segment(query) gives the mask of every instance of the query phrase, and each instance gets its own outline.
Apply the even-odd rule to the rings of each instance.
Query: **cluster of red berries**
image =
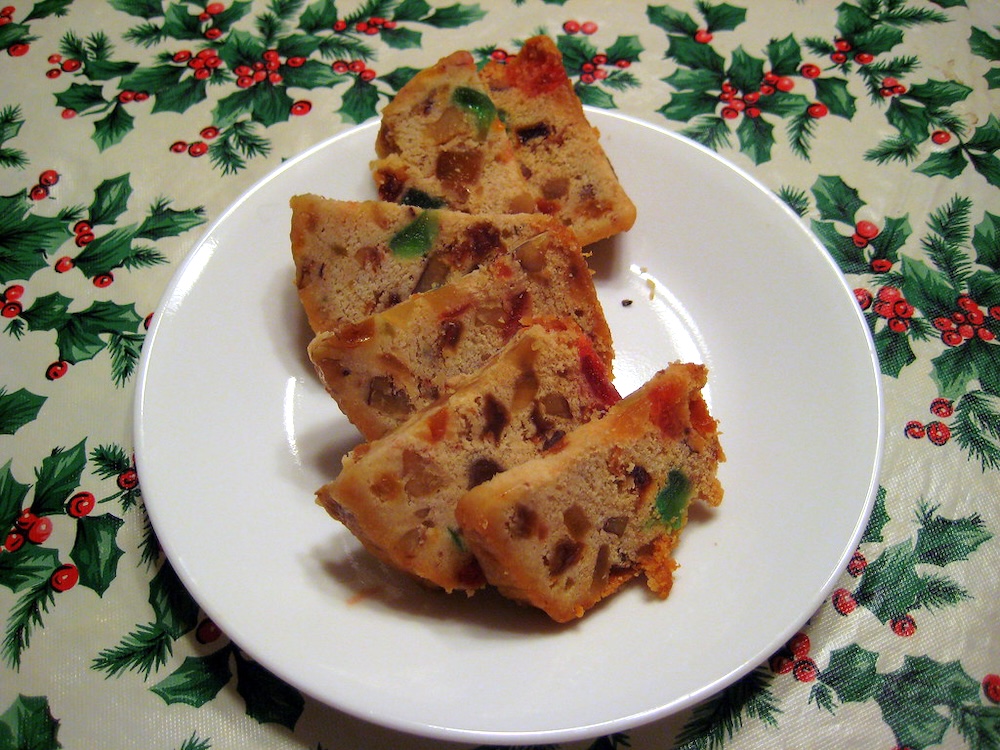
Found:
[[[58,183],[60,176],[57,171],[49,169],[42,172],[39,176],[37,184],[32,187],[29,194],[31,199],[37,201],[47,198],[51,187]]]
[[[947,424],[937,420],[932,421],[925,424],[918,420],[912,420],[906,423],[904,430],[905,436],[912,439],[922,439],[926,437],[933,445],[944,446],[951,438],[951,431]],[[946,419],[952,416],[954,412],[953,400],[939,397],[934,399],[930,405],[930,412],[940,419]]]
[[[723,106],[720,114],[726,119],[736,119],[742,114],[751,118],[760,117],[761,111],[757,105],[762,97],[770,96],[777,92],[791,92],[795,86],[794,79],[789,76],[780,76],[769,70],[765,75],[759,88],[754,91],[742,92],[730,82],[726,81],[722,84],[719,99]],[[827,106],[821,102],[814,102],[807,107],[807,114],[812,117],[819,118],[826,116],[829,111]]]
[[[195,141],[190,143],[180,140],[173,143],[170,147],[170,151],[177,154],[186,153],[193,157],[200,157],[207,153],[208,149],[207,140],[212,140],[218,137],[220,130],[214,126],[207,126],[200,131],[200,135],[204,140]]]
[[[1000,321],[1000,305],[994,305],[984,311],[978,303],[967,295],[962,295],[957,299],[956,304],[958,309],[949,316],[936,317],[932,322],[935,328],[941,332],[941,339],[948,347],[956,347],[974,338],[987,342],[995,340],[996,334],[992,328],[988,326],[988,319],[994,321]]]
[[[330,64],[334,73],[341,74],[352,73],[358,76],[362,81],[370,81],[377,77],[377,73],[374,69],[368,68],[363,60],[357,59],[349,61],[339,59]]]
[[[586,35],[592,35],[598,31],[598,24],[592,21],[579,22],[575,20],[567,20],[562,27],[567,34],[573,35],[579,33]]]
[[[18,284],[14,284],[6,288],[0,296],[0,301],[2,301],[2,308],[0,308],[0,314],[5,318],[14,318],[21,314],[23,308],[20,300],[24,292],[24,287]]]
[[[988,700],[995,704],[1000,703],[1000,675],[996,674],[987,674],[982,681],[983,692]]]
[[[207,25],[203,32],[205,38],[213,41],[218,39],[222,36],[223,32],[219,27],[212,25],[214,17],[224,12],[226,8],[224,4],[219,2],[210,2],[202,12],[198,14],[198,20],[202,23]]]
[[[78,247],[83,248],[95,239],[95,235],[91,223],[86,220],[80,220],[74,225],[73,230],[75,237],[75,243]]]
[[[397,22],[390,19],[375,16],[354,24],[353,30],[359,33],[370,35],[377,35],[383,30],[391,30],[397,28]],[[333,31],[339,33],[347,32],[349,28],[348,22],[339,18],[333,25]]]
[[[12,57],[19,57],[24,55],[29,51],[30,45],[25,42],[14,42],[6,48],[8,54]],[[13,15],[16,9],[14,6],[6,6],[0,9],[0,27],[13,22]]]
[[[172,56],[173,62],[185,65],[193,71],[196,80],[208,80],[212,75],[213,71],[221,67],[223,63],[216,50],[207,48],[194,53],[186,49],[180,50]]]
[[[910,329],[910,321],[915,311],[913,305],[908,302],[897,287],[888,286],[880,288],[874,298],[866,289],[854,289],[855,296],[860,306],[864,310],[871,308],[878,316],[886,320],[890,330],[896,333],[902,333]]]
[[[856,223],[854,232],[851,238],[856,247],[861,248],[867,247],[872,239],[875,239],[880,233],[880,228],[871,221],[863,220]]]
[[[852,593],[844,588],[838,588],[832,592],[831,601],[834,608],[840,615],[847,616],[856,610],[858,604]],[[890,628],[894,634],[900,637],[910,637],[916,633],[916,622],[912,615],[907,613],[890,619],[889,622]]]
[[[283,58],[277,49],[268,49],[263,54],[261,60],[256,60],[249,64],[238,65],[234,70],[237,80],[237,86],[241,88],[248,88],[265,81],[275,85],[279,84],[284,80],[280,70],[284,64],[292,68],[302,67],[307,61],[306,57],[297,55]]]
[[[55,67],[48,69],[45,74],[47,78],[52,79],[60,77],[62,73],[72,73],[78,71],[82,67],[82,63],[79,59],[73,58],[66,58],[65,60],[61,54],[55,53],[48,57],[48,62]]]
[[[770,658],[769,665],[774,674],[784,674],[791,673],[797,681],[808,683],[816,680],[819,675],[819,670],[815,662],[809,655],[811,645],[809,637],[803,632],[799,632],[790,639],[787,644]]]
[[[51,519],[46,516],[38,516],[29,509],[24,509],[15,521],[13,526],[9,531],[5,539],[4,548],[9,552],[14,552],[21,548],[25,543],[38,544],[44,543],[52,533],[53,527]]]
[[[839,38],[834,41],[835,51],[830,55],[830,59],[836,64],[841,65],[847,62],[849,53],[853,52],[852,59],[856,62],[862,65],[866,65],[870,63],[874,60],[874,54],[864,51],[854,51],[853,46],[849,41],[843,38]]]
[[[882,80],[879,92],[881,96],[887,98],[900,95],[906,93],[907,88],[894,77],[886,77]]]

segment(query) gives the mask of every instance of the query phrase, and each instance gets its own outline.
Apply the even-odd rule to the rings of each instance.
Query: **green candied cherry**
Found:
[[[477,90],[466,87],[456,87],[453,92],[451,98],[452,103],[459,107],[472,116],[476,124],[477,134],[480,139],[485,138],[497,114],[496,106],[487,95]]]
[[[680,530],[684,523],[685,513],[692,491],[691,483],[684,473],[675,469],[669,472],[666,482],[656,495],[655,506],[662,522],[669,528],[673,530]]]
[[[430,250],[438,234],[439,218],[437,213],[432,210],[426,210],[410,223],[398,231],[389,242],[389,246],[393,253],[402,258],[415,258],[425,254]]]

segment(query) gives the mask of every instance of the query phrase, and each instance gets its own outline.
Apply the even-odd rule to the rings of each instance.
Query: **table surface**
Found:
[[[843,271],[873,333],[885,396],[885,450],[874,512],[856,553],[829,596],[785,649],[707,702],[644,727],[560,745],[569,748],[1000,748],[1000,341],[1000,4],[987,0],[774,0],[746,2],[547,0],[441,0],[162,2],[147,0],[16,0],[0,11],[0,327],[0,542],[0,748],[425,748],[442,742],[399,734],[322,705],[262,671],[203,615],[172,572],[147,519],[133,454],[132,411],[139,357],[153,311],[186,253],[236,198],[292,155],[376,115],[411,72],[458,48],[471,49],[480,60],[518,50],[519,41],[542,31],[556,38],[582,102],[652,122],[701,142],[769,188],[801,216]],[[819,314],[792,290],[774,303],[776,316]],[[578,690],[614,690],[614,685],[569,685],[564,700]],[[850,432],[850,423],[816,427]]]

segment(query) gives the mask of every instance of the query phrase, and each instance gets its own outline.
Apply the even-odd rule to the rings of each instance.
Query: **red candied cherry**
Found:
[[[694,41],[701,44],[706,44],[712,41],[714,35],[706,29],[698,29],[694,35]]]
[[[221,635],[221,631],[215,623],[210,618],[205,618],[200,622],[195,631],[195,635],[198,642],[204,644],[210,643],[216,641]]]
[[[57,273],[65,273],[75,267],[75,263],[72,258],[65,256],[58,259],[55,264],[54,269]]]
[[[111,285],[114,280],[113,274],[109,272],[95,275],[92,283],[99,288],[105,288]]]
[[[996,674],[988,674],[983,678],[982,685],[983,691],[987,699],[993,703],[1000,703],[1000,675]]]
[[[4,548],[9,552],[15,552],[23,546],[26,540],[24,533],[13,530],[8,533],[4,543]]]
[[[880,228],[871,221],[863,220],[856,223],[855,232],[866,239],[870,240],[876,238],[880,233]]]
[[[808,657],[795,661],[793,668],[793,676],[797,681],[806,683],[814,681],[818,676],[819,671],[815,661],[811,658]]]
[[[43,185],[35,185],[31,190],[29,195],[32,200],[39,201],[48,197],[49,193],[49,189]]]
[[[821,74],[821,69],[816,64],[808,63],[801,66],[800,73],[803,77],[810,79],[818,78]]]
[[[807,634],[803,632],[798,632],[788,641],[787,646],[796,660],[805,658],[809,654],[811,646],[810,640]]]
[[[51,536],[53,526],[51,519],[47,517],[40,517],[35,522],[26,532],[28,541],[34,544],[42,544]]]
[[[916,623],[912,615],[906,614],[899,617],[890,619],[890,627],[897,636],[904,637],[909,637],[915,634],[916,630]]]
[[[933,421],[927,424],[927,437],[934,445],[941,446],[945,445],[951,437],[950,428],[945,424],[938,421]]]
[[[780,76],[774,84],[777,90],[784,92],[790,92],[795,86],[794,80],[788,76]]]
[[[853,291],[857,301],[862,310],[866,310],[870,308],[873,298],[871,294],[868,290],[861,288],[855,288]]]
[[[333,29],[336,32],[344,32],[347,28],[347,22],[341,19],[339,19],[334,22]]]
[[[591,35],[597,32],[599,27],[597,23],[590,21],[586,21],[580,25],[580,30],[583,34],[587,35]]]
[[[307,100],[301,100],[293,103],[290,109],[290,114],[294,116],[303,116],[309,113],[312,108],[311,102]]]
[[[846,588],[838,588],[832,594],[831,601],[834,608],[841,616],[846,616],[852,613],[857,608],[857,603],[853,595]]]
[[[187,150],[189,155],[193,157],[199,157],[204,155],[208,151],[208,147],[206,143],[202,141],[197,141],[190,144]]]
[[[25,55],[29,50],[29,44],[21,42],[11,44],[7,49],[8,55],[12,57],[19,57]]]
[[[933,399],[930,405],[930,412],[940,418],[948,418],[954,413],[953,401],[950,399],[939,397],[934,399]]]
[[[20,315],[23,309],[21,303],[17,301],[9,301],[4,304],[0,310],[0,315],[5,318],[11,319]]]
[[[205,38],[211,41],[219,39],[223,34],[222,30],[216,27],[213,27],[206,30],[204,34]]]
[[[810,105],[807,109],[807,114],[811,117],[819,119],[826,116],[829,112],[828,106],[820,102],[817,102]]]
[[[839,38],[834,41],[834,46],[837,51],[844,52],[851,51],[852,47],[851,43],[847,40],[843,38]]]
[[[886,273],[891,270],[892,264],[888,259],[880,258],[872,259],[871,266],[872,270],[877,273]]]
[[[39,176],[39,184],[47,187],[51,187],[58,183],[60,176],[58,172],[50,169],[42,172]]]
[[[847,572],[853,577],[857,577],[861,575],[867,566],[868,562],[863,553],[858,550],[853,555],[847,567]]]
[[[904,433],[907,438],[916,439],[922,439],[926,433],[926,429],[922,422],[911,420],[906,425],[904,429]]]
[[[932,133],[931,138],[933,142],[938,145],[943,145],[947,143],[951,140],[951,134],[944,130],[937,130]]]
[[[217,15],[221,13],[225,10],[224,4],[219,2],[215,2],[207,4],[205,11],[210,15]]]
[[[874,55],[869,52],[859,52],[854,55],[854,60],[858,63],[862,65],[866,65],[871,63],[874,59]]]
[[[24,290],[24,286],[17,284],[13,284],[3,291],[3,299],[8,302],[19,300],[23,296]]]
[[[139,482],[137,473],[135,469],[129,468],[122,472],[117,478],[117,484],[120,489],[125,490],[131,490],[138,486]]]
[[[68,370],[69,365],[65,360],[60,360],[50,364],[47,368],[45,374],[46,379],[52,381],[63,377]]]
[[[68,73],[75,72],[82,67],[82,63],[79,59],[71,58],[61,62],[61,68],[63,71]]]
[[[774,674],[786,674],[792,671],[794,663],[786,654],[780,653],[773,655],[769,661],[769,667]]]
[[[96,504],[95,496],[91,493],[87,491],[82,491],[73,495],[68,502],[66,511],[68,515],[74,518],[81,518],[90,514],[93,510]]]
[[[376,78],[377,74],[375,70],[367,68],[359,73],[359,78],[363,81],[369,82]]]
[[[493,50],[490,54],[491,59],[496,62],[504,62],[509,56],[506,50],[497,48]]]
[[[54,571],[50,578],[50,583],[53,589],[58,592],[64,592],[74,587],[79,582],[79,573],[78,569],[75,565],[67,563],[60,566]]]

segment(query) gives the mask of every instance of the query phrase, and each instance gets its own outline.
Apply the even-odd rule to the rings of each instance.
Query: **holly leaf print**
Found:
[[[863,536],[859,543],[882,542],[883,538],[882,532],[885,525],[889,522],[890,518],[886,510],[886,489],[880,485],[877,490],[874,506]]]
[[[781,40],[773,40],[767,45],[766,52],[771,71],[777,76],[791,75],[797,72],[802,62],[801,49],[799,44],[793,35],[789,36]],[[761,77],[752,83],[756,86],[760,83]],[[744,90],[756,90],[752,88]]]
[[[740,150],[752,159],[755,164],[761,164],[771,159],[771,151],[775,141],[773,134],[773,126],[761,117],[754,118],[744,117],[741,121],[736,130],[740,145]]]
[[[186,704],[197,708],[212,700],[233,677],[229,664],[230,647],[225,647],[205,657],[186,657],[181,666],[150,689],[169,705]]]
[[[12,196],[0,196],[0,284],[17,279],[29,279],[37,271],[47,266],[45,255],[57,250],[70,234],[63,219],[38,216],[30,212],[30,203],[26,193],[22,191]]]
[[[0,555],[0,584],[17,593],[29,588],[48,586],[49,577],[60,564],[58,550],[39,545],[25,545],[15,554]]]
[[[132,193],[128,174],[124,174],[117,177],[102,181],[95,190],[93,200],[89,208],[89,216],[91,224],[113,224],[121,214],[126,211],[128,201]]]
[[[694,69],[703,69],[717,73],[720,77],[724,75],[725,67],[725,60],[711,46],[697,42],[692,37],[670,36],[667,56],[674,59],[680,65]]]
[[[939,392],[942,397],[954,400],[960,398],[968,389],[968,384],[977,378],[977,372],[973,358],[969,356],[968,351],[976,342],[970,342],[964,346],[950,348],[932,360],[933,369],[931,376],[937,386]]]
[[[175,571],[168,563],[164,563],[150,583],[148,600],[154,612],[156,627],[169,635],[174,638],[179,638],[196,627],[198,615],[198,606],[182,584]]]
[[[5,528],[10,528],[14,523],[22,508],[23,503],[29,489],[28,485],[17,482],[12,473],[11,469],[12,459],[8,461],[0,470],[0,524]],[[7,556],[0,556],[1,561]]]
[[[86,517],[78,520],[74,545],[69,556],[77,566],[79,571],[79,583],[95,591],[101,597],[116,576],[118,560],[125,552],[116,544],[117,532],[125,521],[115,516],[106,514],[101,516]]]
[[[204,208],[199,208],[177,210],[169,208],[169,201],[160,200],[152,205],[147,216],[135,232],[135,236],[151,240],[156,240],[176,236],[205,223]]]
[[[974,54],[991,61],[1000,61],[1000,38],[994,38],[982,29],[973,28],[969,39],[970,48]],[[988,82],[989,88],[1000,88],[1000,67],[993,67],[987,73],[985,77]]]
[[[867,650],[854,643],[849,646],[831,651],[829,665],[822,671],[821,678],[823,682],[834,690],[840,703],[863,702],[872,699],[881,685],[881,679],[876,670],[878,653]]]
[[[304,699],[299,692],[276,677],[257,663],[246,658],[239,651],[235,651],[237,674],[237,690],[246,703],[247,714],[261,723],[277,723],[293,730],[304,709]]]
[[[956,519],[948,519],[936,513],[936,508],[925,507],[920,510],[921,527],[918,532],[915,551],[919,562],[943,567],[953,562],[964,560],[982,544],[991,539],[993,535],[985,529],[985,525],[978,513]]]
[[[886,326],[874,332],[873,338],[879,361],[882,374],[895,378],[899,377],[900,372],[907,366],[913,363],[916,359],[908,338],[905,334],[893,331]]]
[[[56,104],[63,109],[76,111],[78,113],[85,113],[92,109],[103,108],[107,103],[103,96],[103,87],[92,84],[86,84],[72,83],[69,88],[62,92],[55,94]]]
[[[581,84],[577,84],[574,88],[582,104],[607,109],[614,109],[616,106],[612,96],[598,87]]]
[[[838,176],[820,176],[812,186],[812,190],[821,218],[828,221],[839,221],[843,223],[853,225],[855,214],[865,205],[861,200],[857,190],[849,186]]]
[[[62,747],[57,738],[60,722],[52,716],[47,697],[41,696],[32,696],[18,695],[7,710],[0,716],[0,746],[7,748],[30,748],[34,750],[53,750]]]
[[[0,387],[0,434],[12,435],[25,425],[35,420],[42,406],[46,402],[46,397],[35,394],[22,388],[12,393],[8,393],[5,387]],[[0,518],[2,518],[2,511],[0,511]]]
[[[921,581],[915,570],[916,560],[911,543],[905,540],[887,548],[873,561],[869,563],[854,594],[855,599],[859,605],[866,607],[883,624],[894,618],[910,611],[915,607],[921,587]]]
[[[968,165],[960,145],[947,150],[931,154],[923,163],[916,167],[915,171],[928,177],[941,176],[952,179],[960,175]]]
[[[816,92],[817,100],[827,106],[830,113],[848,119],[852,119],[856,112],[856,98],[848,92],[848,80],[832,77],[822,77],[813,80]]]
[[[753,91],[757,89],[764,75],[765,60],[750,55],[740,46],[733,51],[730,65],[727,75],[730,82],[741,91]]]
[[[378,93],[376,88],[369,83],[357,78],[352,86],[343,94],[341,107],[337,112],[351,122],[360,123],[377,115]]]
[[[652,25],[659,27],[669,34],[675,34],[683,36],[691,36],[695,34],[699,27],[697,22],[687,13],[667,6],[647,6],[647,17]]]
[[[1000,270],[1000,216],[986,212],[983,221],[975,227],[972,240],[972,244],[977,253],[976,262],[991,269],[995,272]]]
[[[94,123],[94,131],[92,138],[101,152],[120,142],[134,127],[134,117],[120,104],[115,104],[106,116]]]
[[[707,29],[713,31],[734,30],[746,20],[746,9],[737,7],[726,3],[721,3],[717,5],[712,5],[706,2],[702,2],[697,5],[705,20]]]
[[[904,255],[901,263],[903,282],[901,288],[907,300],[928,317],[933,318],[952,312],[957,294],[954,287],[945,275],[934,270],[922,261]]]
[[[44,459],[36,473],[34,500],[31,506],[32,512],[39,516],[61,513],[65,501],[79,485],[83,470],[86,464],[86,456],[85,439],[69,450],[57,449]]]

